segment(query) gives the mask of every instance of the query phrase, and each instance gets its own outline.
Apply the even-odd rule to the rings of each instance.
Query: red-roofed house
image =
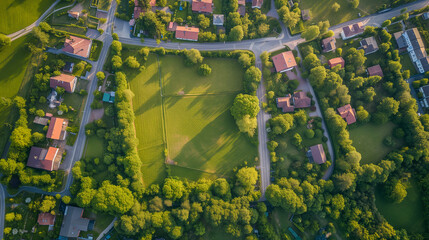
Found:
[[[285,97],[281,97],[276,99],[277,107],[282,109],[283,112],[293,112],[295,108],[292,104],[292,98],[290,94],[289,94]]]
[[[54,225],[56,216],[49,213],[40,213],[38,216],[38,221],[37,221],[39,225],[45,225],[52,226]]]
[[[310,98],[303,92],[295,92],[293,96],[293,97],[289,94],[284,97],[278,98],[276,99],[277,107],[282,109],[283,112],[292,112],[297,108],[307,108],[311,106],[311,98]]]
[[[280,73],[283,72],[292,70],[297,64],[296,62],[293,54],[292,51],[287,51],[274,56],[272,58],[276,71]]]
[[[167,31],[171,31],[172,32],[176,31],[177,25],[177,23],[175,22],[169,22],[168,26],[167,27]]]
[[[46,138],[48,138],[56,140],[64,140],[66,136],[66,129],[68,125],[68,121],[62,118],[52,117],[50,122],[46,136]]]
[[[352,108],[350,104],[348,104],[344,106],[337,109],[337,110],[339,114],[347,123],[349,125],[356,122],[356,114],[355,109]]]
[[[187,40],[194,41],[198,41],[199,28],[194,27],[182,26],[177,26],[175,35],[176,39]]]
[[[262,7],[263,1],[264,0],[252,0],[252,8],[256,8],[260,9]]]
[[[156,5],[156,0],[150,0],[150,5],[151,7],[155,7]]]
[[[34,168],[41,169],[49,171],[58,170],[62,154],[59,153],[59,149],[54,147],[50,147],[47,149],[36,147],[33,146],[30,151],[29,158],[28,156],[27,166]]]
[[[211,0],[192,0],[192,11],[202,13],[213,13],[213,1]]]
[[[367,72],[369,76],[378,76],[383,77],[383,75],[384,77],[383,72],[380,66],[380,65],[374,65],[376,66],[372,66],[367,68]]]
[[[313,162],[317,164],[322,164],[326,162],[326,157],[322,143],[311,147],[310,148],[307,155],[309,158],[311,162]]]
[[[331,59],[328,61],[328,64],[331,69],[336,66],[339,65],[341,65],[341,68],[344,68],[345,64],[345,62],[343,58],[342,57],[339,57]]]
[[[86,39],[81,38],[73,36],[68,37],[70,38],[66,38],[63,49],[61,49],[65,52],[82,57],[87,58],[89,57],[92,43],[92,40]]]
[[[66,91],[71,93],[74,92],[75,88],[76,88],[77,78],[74,76],[65,74],[61,74],[61,75],[51,77],[50,80],[50,87],[55,89],[57,87],[63,87],[65,90]]]

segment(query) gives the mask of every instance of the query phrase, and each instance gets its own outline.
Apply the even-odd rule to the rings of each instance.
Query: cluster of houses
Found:
[[[404,52],[408,52],[409,55],[412,61],[419,73],[423,73],[429,71],[429,57],[426,52],[425,48],[424,43],[419,32],[417,28],[414,28],[403,31],[397,32],[393,34],[396,41],[398,45],[398,49],[400,53]]]

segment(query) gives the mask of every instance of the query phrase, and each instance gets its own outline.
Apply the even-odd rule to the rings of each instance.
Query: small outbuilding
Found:
[[[342,67],[340,68],[344,68],[345,64],[345,62],[343,58],[342,57],[339,57],[335,58],[328,60],[328,64],[331,69],[336,66],[339,65]]]
[[[367,70],[368,76],[377,76],[384,77],[383,72],[380,65],[373,65],[375,66],[368,67]]]
[[[213,14],[213,25],[218,26],[223,26],[224,24],[224,15],[222,14]]]

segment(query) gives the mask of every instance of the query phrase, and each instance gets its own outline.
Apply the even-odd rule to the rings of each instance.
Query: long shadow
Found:
[[[18,6],[25,2],[25,0],[14,0],[13,2],[8,5],[7,9],[9,9],[9,8]]]

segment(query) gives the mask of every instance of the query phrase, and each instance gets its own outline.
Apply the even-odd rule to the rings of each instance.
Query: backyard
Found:
[[[87,138],[87,142],[85,146],[86,146],[85,153],[85,158],[101,158],[103,157],[104,149],[104,143],[103,139],[98,137],[99,136],[91,136]]]
[[[410,76],[416,75],[418,73],[410,57],[407,53],[400,55],[400,61],[403,70],[410,70]]]

